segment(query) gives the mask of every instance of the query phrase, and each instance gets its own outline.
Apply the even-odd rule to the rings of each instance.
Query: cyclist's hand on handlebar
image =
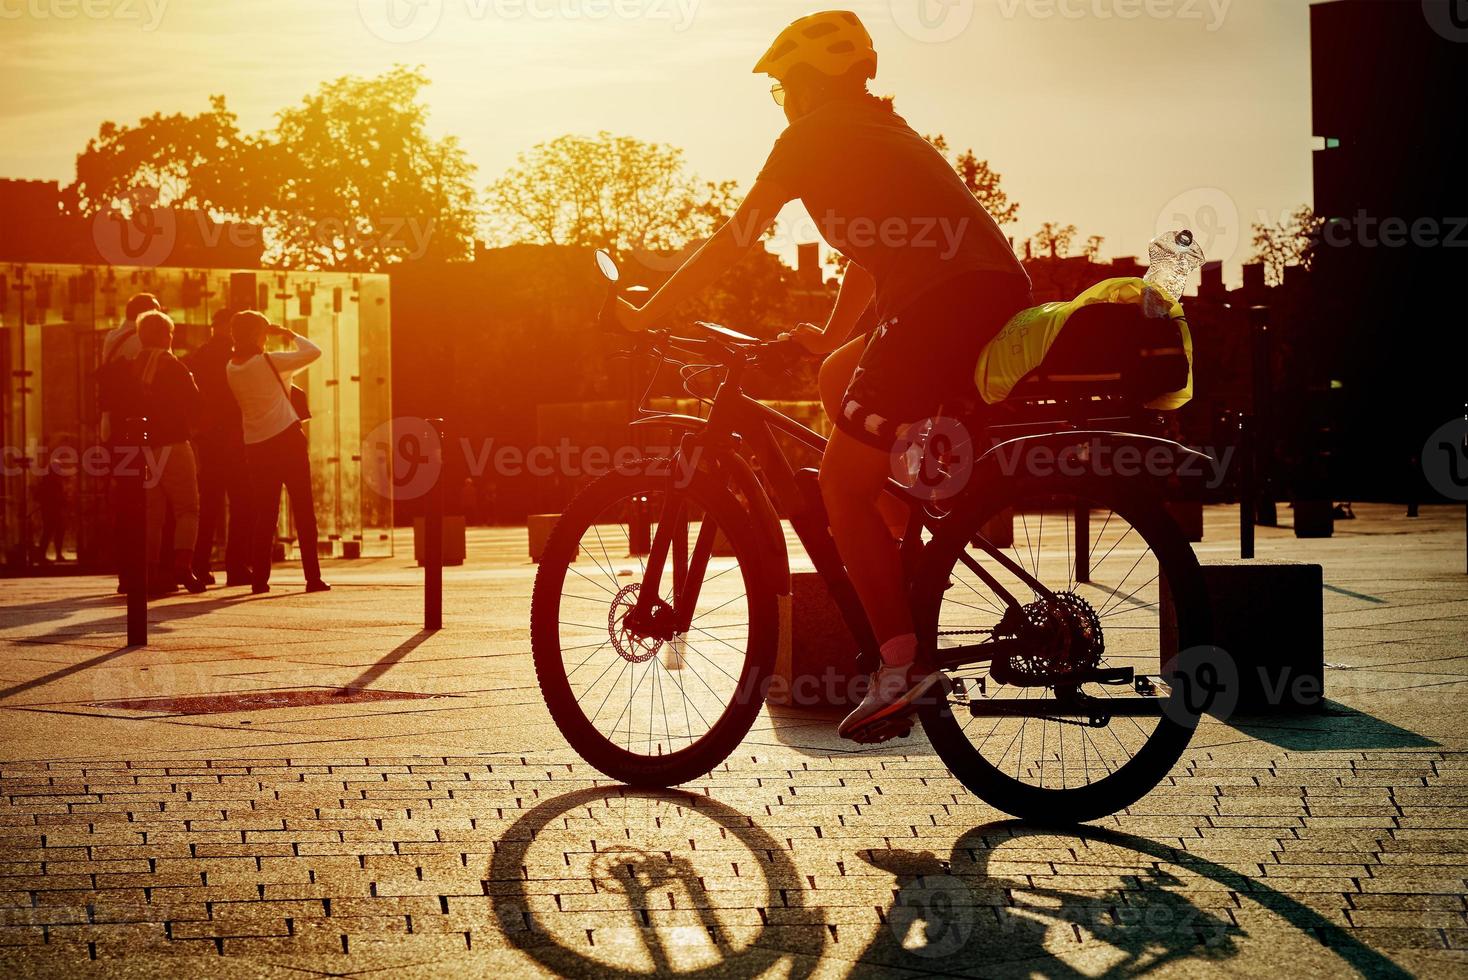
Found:
[[[644,311],[623,298],[618,297],[612,306],[611,315],[612,319],[617,326],[626,331],[636,333],[644,333],[650,328],[651,324]]]
[[[824,355],[829,352],[825,331],[820,327],[807,322],[801,322],[791,331],[780,334],[779,341],[792,341],[809,354]]]
[[[799,365],[810,357],[809,351],[789,334],[785,332],[776,339],[765,343],[760,347],[757,357],[757,363],[764,369],[787,375],[793,375]]]

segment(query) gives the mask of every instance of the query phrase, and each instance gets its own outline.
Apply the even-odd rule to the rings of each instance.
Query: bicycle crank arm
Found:
[[[947,670],[988,662],[1012,652],[1022,652],[1024,646],[1015,638],[1005,638],[978,643],[938,649],[936,653],[937,666],[941,669]]]
[[[1083,696],[1079,698],[1059,699],[1027,699],[1023,698],[971,700],[968,705],[970,713],[975,718],[1076,718],[1091,719],[1113,717],[1161,717],[1166,703],[1162,698],[1133,697],[1097,699]]]

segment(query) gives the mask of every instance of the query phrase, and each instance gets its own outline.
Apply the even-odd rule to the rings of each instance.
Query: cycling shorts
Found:
[[[937,416],[943,406],[976,401],[974,370],[983,349],[1016,313],[1032,305],[1029,279],[1010,273],[970,272],[935,286],[871,331],[867,345],[843,397],[836,425],[843,433],[886,453],[896,446],[910,424]]]

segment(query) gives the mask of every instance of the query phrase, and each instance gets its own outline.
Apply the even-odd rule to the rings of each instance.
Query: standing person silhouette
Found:
[[[127,416],[138,413],[136,383],[131,362],[141,349],[136,320],[147,311],[161,310],[160,302],[154,293],[140,292],[130,297],[125,306],[123,321],[105,335],[96,374],[100,443],[115,461],[120,438],[124,437],[123,424]],[[110,474],[107,495],[114,551],[118,566],[118,582],[116,591],[120,594],[126,590],[125,571],[128,563],[121,558],[124,540],[123,523],[127,518],[123,505],[122,481]]]
[[[302,335],[272,324],[257,310],[235,312],[229,323],[234,348],[226,368],[226,378],[241,411],[244,448],[255,500],[251,564],[253,593],[268,593],[273,544],[282,486],[288,492],[305,574],[307,592],[329,591],[330,586],[321,579],[307,438],[288,394],[291,377],[321,356],[322,350]],[[266,337],[270,333],[292,339],[294,350],[272,353],[264,352]]]
[[[204,592],[206,584],[191,573],[199,510],[196,458],[190,438],[199,411],[199,393],[190,370],[171,353],[175,325],[167,314],[155,310],[142,313],[136,322],[141,349],[132,362],[141,388],[141,412],[148,420],[149,445],[154,449],[156,463],[149,463],[152,479],[146,490],[146,552],[149,561],[158,560],[157,572],[149,582],[149,594],[158,598],[182,586],[192,593]],[[173,539],[168,562],[161,557],[166,506],[173,512]]]
[[[241,411],[228,383],[227,368],[231,353],[230,322],[234,311],[221,308],[211,319],[211,338],[184,359],[194,375],[201,397],[201,413],[194,443],[197,455],[200,504],[199,531],[193,559],[193,573],[208,584],[215,582],[210,568],[217,529],[227,521],[225,562],[226,586],[251,585],[250,560],[251,530],[253,526],[251,486],[245,460]]]
[[[1030,282],[1008,241],[942,154],[895,113],[890,102],[867,92],[878,63],[872,39],[854,12],[833,9],[801,17],[780,33],[752,70],[775,78],[771,94],[789,122],[737,213],[690,257],[641,308],[619,301],[617,319],[629,330],[647,330],[728,270],[761,239],[786,203],[799,198],[829,244],[850,260],[833,309],[824,328],[802,323],[791,336],[811,352],[831,356],[822,370],[823,390],[845,389],[828,400],[836,427],[821,463],[820,485],[833,536],[880,646],[882,663],[864,700],[837,729],[842,736],[856,739],[932,697],[942,678],[929,662],[934,652],[919,649],[903,583],[899,552],[878,505],[910,427],[936,415],[942,405],[973,394],[973,369],[983,348],[1015,313],[1030,305]],[[874,308],[875,330],[854,340],[869,304]]]

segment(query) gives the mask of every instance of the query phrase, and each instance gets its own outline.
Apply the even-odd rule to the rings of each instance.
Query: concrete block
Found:
[[[1334,506],[1332,501],[1328,499],[1296,500],[1293,505],[1295,538],[1332,538],[1334,521]]]
[[[466,548],[465,537],[465,521],[463,515],[444,515],[442,529],[443,533],[442,556],[444,566],[462,565],[465,559]],[[426,540],[425,529],[425,518],[421,516],[414,519],[414,559],[419,566],[423,566]]]
[[[984,537],[997,547],[1002,548],[1011,548],[1014,543],[1014,512],[1010,509],[1006,509],[999,512],[982,526],[981,532]]]
[[[529,546],[529,556],[532,562],[539,562],[543,553],[552,530],[560,518],[561,514],[532,514],[527,517],[527,523]],[[576,555],[572,557],[573,562],[579,558],[579,546]]]
[[[1320,565],[1295,562],[1244,560],[1207,561],[1202,567],[1212,610],[1215,646],[1227,656],[1213,660],[1221,687],[1216,714],[1226,717],[1231,714],[1289,714],[1318,711],[1324,704],[1323,572]],[[1164,621],[1164,650],[1175,648],[1175,635]],[[1171,609],[1164,582],[1164,619]]]
[[[1165,507],[1182,531],[1189,542],[1201,542],[1204,538],[1202,499],[1166,501]]]
[[[777,660],[776,675],[770,687],[769,701],[799,709],[816,710],[853,707],[865,693],[866,677],[856,671],[857,642],[852,636],[838,607],[830,595],[824,580],[817,572],[792,573],[792,593],[789,638],[782,638],[782,656]]]

